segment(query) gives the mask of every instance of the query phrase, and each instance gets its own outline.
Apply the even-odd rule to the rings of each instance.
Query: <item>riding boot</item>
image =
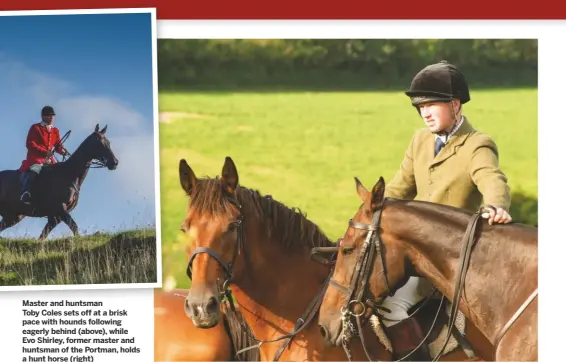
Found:
[[[404,320],[394,325],[387,328],[386,332],[391,342],[393,350],[393,357],[396,360],[402,358],[411,353],[404,361],[431,361],[431,358],[428,346],[428,342],[426,341],[417,349],[415,350],[424,339],[425,336],[418,321],[413,317]]]
[[[31,171],[27,171],[24,177],[24,180],[21,191],[21,195],[20,197],[21,201],[27,204],[31,203],[31,189],[34,180],[37,175],[35,172]]]

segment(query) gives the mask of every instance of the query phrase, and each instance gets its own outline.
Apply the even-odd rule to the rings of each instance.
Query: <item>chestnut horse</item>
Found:
[[[242,330],[237,320],[222,313],[220,323],[213,327],[208,329],[197,328],[186,316],[184,309],[184,301],[188,291],[179,289],[171,291],[156,289],[154,293],[154,362],[193,361],[238,361],[257,360],[258,356],[251,351],[246,355],[236,355],[234,350],[244,348],[253,342]]]
[[[379,302],[402,286],[410,276],[420,276],[429,280],[444,296],[452,301],[452,316],[459,309],[491,343],[495,352],[489,359],[502,360],[536,360],[538,353],[538,330],[537,325],[538,301],[538,236],[536,228],[520,224],[492,225],[482,219],[480,211],[475,214],[448,206],[419,201],[384,199],[385,182],[381,177],[369,193],[356,177],[357,191],[363,203],[352,219],[341,243],[332,278],[320,310],[319,323],[325,330],[327,340],[340,344],[345,334],[342,321],[367,319],[364,312],[366,300]],[[356,299],[349,299],[342,288],[350,283],[357,289]],[[350,308],[342,313],[341,308],[346,305]]]
[[[198,179],[184,159],[180,161],[179,170],[181,186],[190,199],[187,215],[181,227],[192,240],[194,248],[187,267],[187,273],[193,282],[186,300],[186,313],[198,328],[215,328],[221,321],[221,301],[224,296],[234,296],[246,321],[258,343],[254,347],[260,350],[261,360],[273,361],[278,359],[300,361],[365,359],[365,354],[360,343],[352,344],[348,356],[342,347],[326,346],[315,320],[330,274],[330,267],[312,261],[310,255],[312,247],[332,247],[336,246],[317,227],[302,214],[259,192],[240,186],[235,163],[227,156],[221,177]],[[372,353],[385,358],[390,358],[390,354],[381,346],[374,350],[375,344],[369,347]],[[368,326],[361,333],[367,333],[367,338],[375,336]]]

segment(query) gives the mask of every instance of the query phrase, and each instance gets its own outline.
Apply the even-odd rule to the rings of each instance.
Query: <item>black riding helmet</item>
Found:
[[[444,60],[439,62],[428,66],[421,70],[413,79],[409,89],[405,94],[410,97],[412,105],[416,107],[418,112],[420,104],[432,102],[448,102],[454,99],[459,99],[462,105],[470,101],[470,97],[468,84],[463,74],[453,65]]]
[[[44,116],[55,115],[55,112],[52,106],[44,106],[41,111],[41,116]]]

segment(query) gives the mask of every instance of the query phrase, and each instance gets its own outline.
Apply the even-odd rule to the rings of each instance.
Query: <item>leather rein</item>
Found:
[[[229,202],[236,206],[240,212],[237,221],[234,222],[237,232],[237,244],[230,263],[225,263],[217,252],[210,248],[204,247],[198,247],[190,255],[186,271],[187,276],[192,280],[192,264],[196,256],[203,253],[207,254],[216,260],[221,266],[225,275],[225,280],[222,286],[218,285],[225,306],[227,301],[230,309],[236,316],[236,311],[230,285],[234,276],[234,267],[236,258],[240,253],[244,245],[244,215],[242,211],[242,206],[236,199],[229,197]],[[289,345],[294,337],[305,329],[314,318],[319,309],[331,277],[332,273],[330,272],[320,291],[310,303],[305,311],[296,321],[293,331],[279,337],[269,340],[265,340],[257,339],[253,334],[249,336],[259,343],[255,345],[241,349],[235,353],[237,355],[252,349],[261,347],[262,344],[276,342],[286,339],[277,352],[273,360],[277,362],[285,350]],[[240,325],[245,332],[249,334],[245,321],[237,318]],[[338,247],[327,247],[321,252],[337,251]],[[311,254],[312,259],[316,257],[316,251]]]

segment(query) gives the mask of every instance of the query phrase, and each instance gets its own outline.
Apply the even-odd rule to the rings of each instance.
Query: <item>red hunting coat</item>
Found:
[[[53,150],[53,148],[60,140],[60,135],[59,131],[56,127],[52,127],[51,130],[44,126],[40,123],[36,123],[31,126],[28,132],[26,141],[27,153],[27,158],[23,161],[19,171],[25,172],[34,164],[40,163],[41,164],[45,163],[49,160],[46,156],[46,152]],[[61,144],[54,151],[62,155],[63,155],[63,149]],[[52,163],[56,163],[55,159],[52,155],[49,159]]]

